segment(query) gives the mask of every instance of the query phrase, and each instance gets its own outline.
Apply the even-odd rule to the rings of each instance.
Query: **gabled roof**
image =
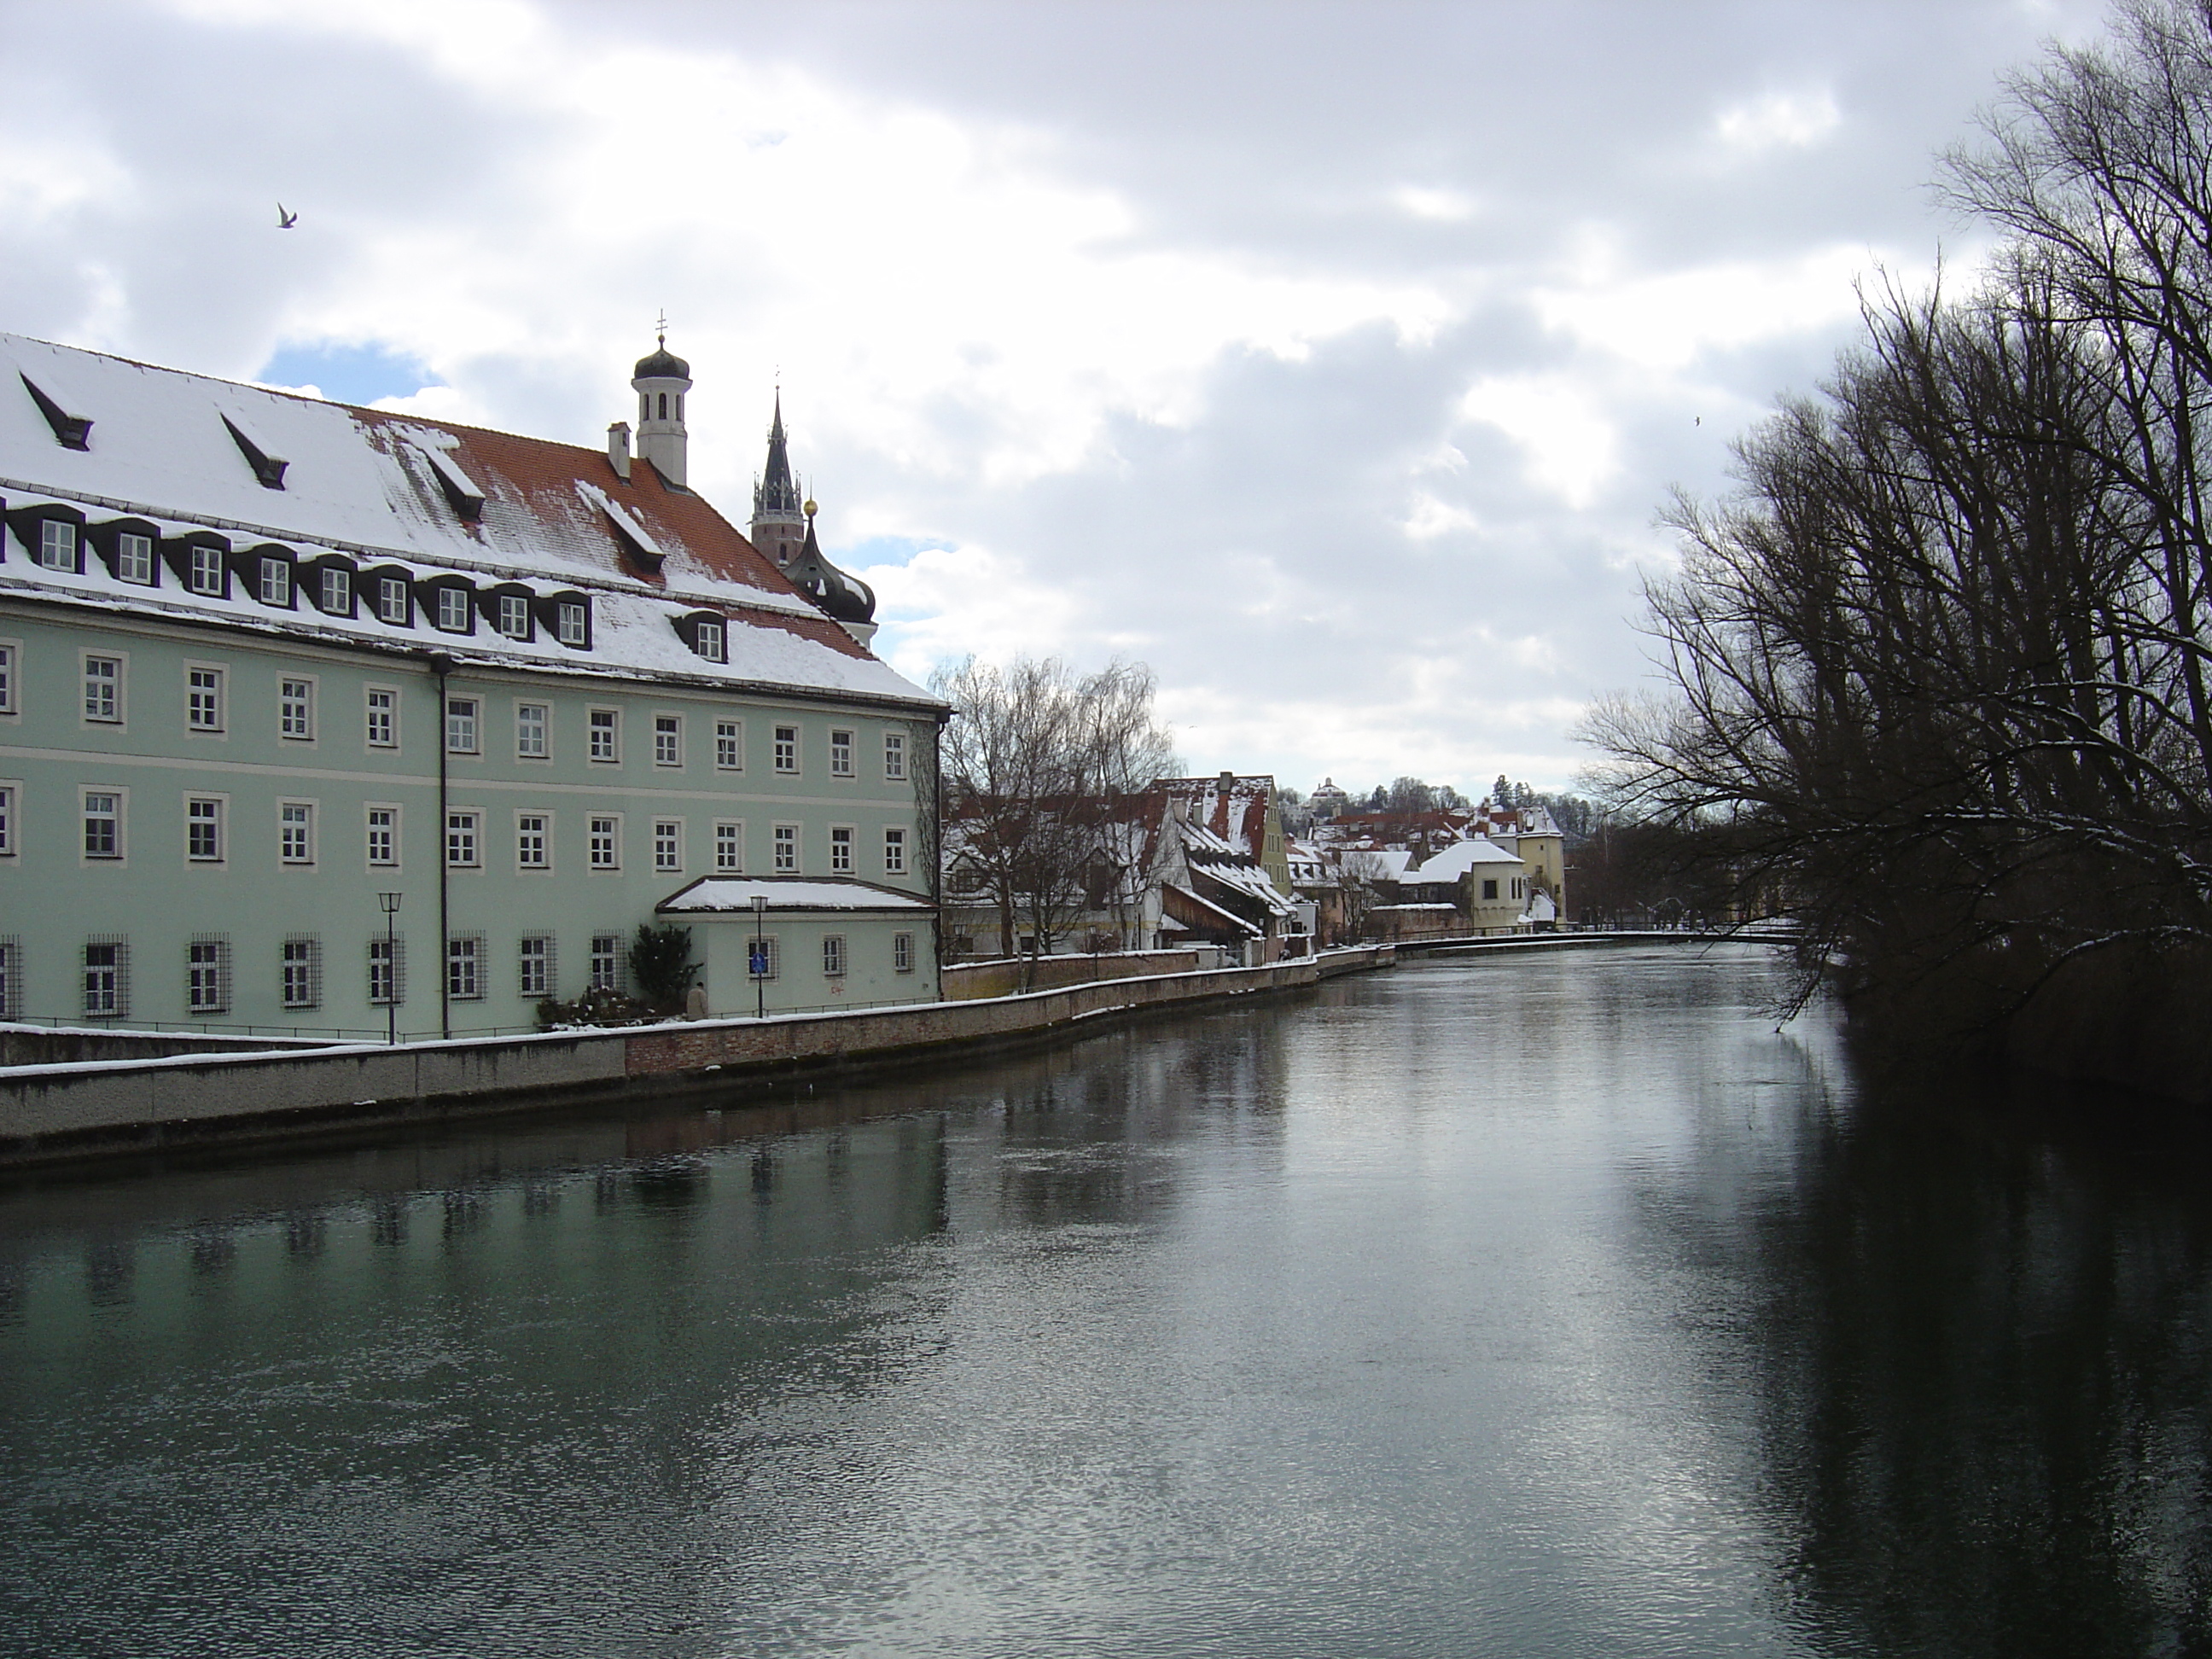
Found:
[[[1475,867],[1506,865],[1519,867],[1523,862],[1518,854],[1485,838],[1479,836],[1455,842],[1400,878],[1401,881],[1414,884],[1455,883]]]
[[[240,547],[273,541],[307,557],[333,552],[423,574],[459,571],[481,586],[511,581],[541,593],[574,589],[592,599],[592,649],[507,641],[484,629],[461,638],[380,623],[370,611],[343,618],[192,595],[167,580],[151,590],[116,581],[96,559],[80,574],[40,568],[13,539],[0,544],[0,592],[447,653],[459,660],[519,660],[572,672],[677,677],[741,685],[816,690],[935,709],[943,705],[882,664],[799,591],[701,495],[670,486],[641,459],[623,479],[601,450],[317,400],[0,333],[0,498],[9,510],[54,502],[79,507],[91,523],[126,515],[147,519],[164,535],[213,531]],[[678,632],[678,619],[704,612],[726,618],[726,661],[698,656]],[[46,405],[82,426],[82,449],[64,443]]]
[[[1228,775],[1225,783],[1223,776],[1158,779],[1154,782],[1152,793],[1180,798],[1188,802],[1190,821],[1237,845],[1255,860],[1264,854],[1267,812],[1274,795],[1274,781],[1271,775]]]

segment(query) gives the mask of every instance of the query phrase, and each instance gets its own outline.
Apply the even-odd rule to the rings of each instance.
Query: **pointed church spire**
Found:
[[[787,436],[781,416],[780,386],[777,391],[764,470],[756,486],[750,540],[780,567],[786,567],[801,552],[805,530],[800,494],[793,480],[789,462]]]

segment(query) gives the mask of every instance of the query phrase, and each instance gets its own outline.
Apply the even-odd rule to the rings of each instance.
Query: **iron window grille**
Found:
[[[302,934],[289,936],[281,944],[280,986],[283,1006],[289,1009],[313,1009],[320,1006],[322,984],[320,943],[317,936]]]
[[[593,990],[620,991],[622,985],[624,952],[621,935],[613,933],[599,933],[591,936],[588,969],[588,987]]]
[[[222,936],[200,935],[187,943],[186,985],[188,1011],[195,1014],[227,1012],[231,1006],[231,952],[228,940]]]
[[[81,958],[82,1009],[86,1017],[99,1018],[121,1018],[128,1015],[130,1001],[129,947],[125,935],[92,935],[83,945]]]
[[[520,994],[527,997],[543,998],[552,996],[556,981],[555,965],[555,938],[550,935],[524,936],[520,942],[518,987]]]
[[[447,986],[448,997],[457,1000],[481,1000],[483,995],[482,972],[483,936],[480,934],[453,935],[448,939],[447,958]]]
[[[397,934],[390,938],[376,937],[369,940],[368,951],[368,1000],[372,1005],[381,1006],[404,1005],[406,992],[406,956],[404,934]]]

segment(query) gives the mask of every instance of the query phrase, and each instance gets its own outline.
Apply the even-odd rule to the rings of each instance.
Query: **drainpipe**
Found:
[[[949,711],[940,712],[933,720],[931,736],[933,745],[932,778],[934,799],[928,807],[935,815],[932,832],[928,838],[931,863],[929,874],[933,957],[939,973],[938,995],[944,996],[941,978],[945,961],[942,919],[943,893],[942,875],[945,860],[942,846],[944,805],[945,794],[942,776],[942,732],[945,724],[951,716]]]
[[[430,655],[428,665],[438,681],[437,710],[433,732],[438,758],[438,805],[434,839],[434,853],[439,874],[438,890],[439,928],[432,962],[439,989],[441,1037],[451,1038],[450,991],[446,959],[449,931],[449,895],[450,867],[446,842],[448,818],[449,762],[447,732],[448,706],[448,678],[455,665],[450,658],[441,653]]]

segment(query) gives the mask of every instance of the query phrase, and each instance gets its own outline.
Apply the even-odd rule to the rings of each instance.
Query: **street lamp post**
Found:
[[[396,1045],[396,1018],[398,984],[397,974],[396,943],[396,915],[404,896],[398,892],[380,892],[378,896],[380,905],[386,919],[386,982],[387,1014],[387,1043]]]
[[[755,933],[750,952],[749,966],[755,979],[757,990],[757,1018],[764,1018],[764,989],[768,967],[768,947],[764,934],[764,919],[767,900],[764,893],[756,892],[751,901],[755,921]]]

